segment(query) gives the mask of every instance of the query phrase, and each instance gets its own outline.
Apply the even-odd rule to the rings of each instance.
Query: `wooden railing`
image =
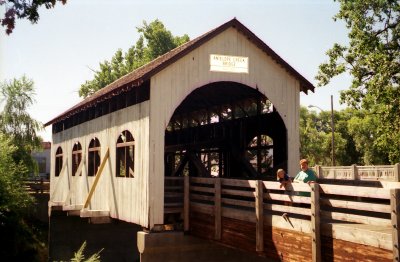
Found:
[[[349,166],[316,166],[312,168],[316,171],[318,177],[322,179],[352,180],[378,181],[383,181],[400,182],[400,166],[398,162],[397,164],[393,165],[364,166],[359,166],[355,165]]]
[[[50,182],[48,179],[40,178],[30,178],[32,179],[28,179],[24,180],[24,184],[25,188],[29,193],[34,194],[49,194],[50,186]]]
[[[394,258],[399,257],[399,250],[400,238],[398,230],[400,223],[400,183],[392,183],[376,187],[376,183],[366,186],[335,185],[315,183],[310,185],[301,183],[293,183],[292,195],[286,194],[278,182],[255,180],[244,180],[213,178],[177,178],[166,178],[165,213],[181,213],[184,218],[184,230],[190,230],[190,212],[207,214],[214,219],[213,226],[214,231],[213,237],[216,241],[221,240],[223,229],[222,218],[228,218],[255,224],[256,238],[255,251],[264,252],[264,226],[280,227],[311,235],[312,240],[312,253],[313,261],[321,261],[321,235],[327,236],[365,244],[393,251]],[[368,234],[354,233],[357,225],[365,225],[391,233],[386,235],[378,233],[373,237]],[[347,225],[350,234],[343,236],[335,230],[338,225]],[[286,225],[282,218],[282,216],[286,219]]]

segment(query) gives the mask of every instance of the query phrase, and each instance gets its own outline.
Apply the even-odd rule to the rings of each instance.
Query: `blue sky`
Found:
[[[36,93],[36,104],[30,108],[31,116],[44,123],[71,107],[81,100],[78,95],[80,85],[94,76],[92,70],[98,69],[99,62],[110,59],[119,48],[125,51],[138,40],[136,27],[142,25],[143,20],[150,22],[157,18],[175,35],[188,34],[192,39],[218,26],[235,17],[260,38],[293,67],[316,86],[314,78],[318,70],[318,65],[327,59],[325,53],[335,42],[347,43],[347,31],[343,22],[334,22],[332,18],[339,10],[339,4],[330,0],[202,0],[149,0],[145,1],[123,0],[68,0],[66,5],[57,4],[52,10],[40,9],[40,21],[34,25],[27,21],[18,20],[13,34],[5,36],[3,28],[0,34],[0,82],[24,75],[34,80]],[[330,96],[334,95],[334,109],[343,109],[345,105],[339,105],[339,92],[349,86],[350,79],[347,75],[336,79],[326,87],[317,88],[315,93],[301,94],[300,103],[305,106],[315,105],[325,110],[330,110]],[[46,141],[51,139],[51,132],[49,127],[41,134]]]

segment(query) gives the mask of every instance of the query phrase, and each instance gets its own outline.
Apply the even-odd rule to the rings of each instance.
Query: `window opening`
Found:
[[[129,131],[126,130],[122,132],[117,141],[116,150],[117,155],[116,164],[117,162],[116,169],[116,177],[134,177],[134,155],[135,143],[134,139],[132,135]]]
[[[55,175],[57,178],[60,174],[62,168],[63,162],[63,153],[61,147],[58,147],[56,152],[55,159]]]
[[[73,147],[72,154],[72,176],[75,176],[78,169],[80,163],[82,159],[82,148],[80,143],[76,141]],[[82,173],[78,174],[81,175]]]
[[[97,138],[93,138],[90,142],[88,150],[88,176],[95,176],[98,170],[100,163],[100,156],[101,158],[100,151],[101,149],[99,140]]]

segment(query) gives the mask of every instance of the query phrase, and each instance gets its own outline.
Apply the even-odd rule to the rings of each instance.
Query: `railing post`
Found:
[[[351,176],[352,180],[356,180],[358,177],[358,171],[357,166],[358,165],[354,164],[352,166],[351,164],[352,172],[351,171],[352,178]]]
[[[43,194],[43,190],[44,186],[43,178],[41,178],[40,181],[40,193]]]
[[[188,176],[184,176],[184,232],[189,231],[189,227],[190,209],[190,177]]]
[[[319,201],[320,195],[320,188],[318,183],[312,183],[311,186],[311,223],[312,233],[311,231],[312,237],[312,261],[315,262],[320,262],[321,260],[321,245],[320,222],[320,205]]]
[[[400,182],[400,164],[398,163],[397,162],[394,166],[394,170],[395,182]]]
[[[264,230],[263,225],[264,225],[263,204],[263,181],[259,180],[256,181],[255,196],[255,202],[256,222],[256,251],[259,252],[263,252],[264,250],[264,238],[263,234]]]
[[[316,165],[315,168],[315,173],[316,171],[317,178],[323,178],[322,167],[320,165]]]
[[[214,182],[215,192],[214,198],[215,204],[214,214],[215,218],[215,240],[220,240],[221,238],[221,218],[222,214],[221,205],[221,179],[219,178],[215,178]]]
[[[399,253],[400,237],[399,231],[400,223],[400,189],[391,189],[390,195],[391,197],[390,201],[391,207],[391,215],[392,229],[393,251],[393,261],[397,261],[396,262],[400,261],[400,251]]]

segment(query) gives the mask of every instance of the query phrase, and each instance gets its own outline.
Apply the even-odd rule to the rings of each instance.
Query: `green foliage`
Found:
[[[316,78],[320,85],[326,85],[334,77],[344,72],[349,73],[353,78],[351,86],[341,93],[341,100],[354,108],[363,108],[368,115],[378,115],[373,121],[377,128],[372,147],[388,153],[389,162],[394,163],[400,161],[400,148],[397,143],[400,139],[400,73],[400,45],[400,2],[393,0],[357,0],[353,1],[343,0],[337,0],[340,4],[340,10],[334,19],[344,20],[349,30],[349,42],[348,46],[336,44],[327,53],[329,61],[320,65],[319,72]]]
[[[125,55],[119,48],[110,61],[105,61],[99,64],[100,69],[95,72],[94,79],[85,82],[81,87],[78,94],[82,97],[87,97],[123,76],[127,74],[171,50],[188,41],[189,39],[188,35],[178,36],[173,36],[171,32],[165,28],[162,22],[157,19],[149,24],[144,21],[142,27],[137,27],[137,31],[141,34],[135,45],[129,48]]]
[[[33,97],[34,93],[33,86],[33,82],[25,77],[20,79],[16,79],[0,84],[1,101],[4,106],[3,110],[0,114],[0,244],[2,247],[0,250],[0,257],[5,261],[44,261],[46,257],[45,247],[42,241],[38,237],[37,232],[33,231],[36,227],[31,224],[28,226],[27,222],[28,212],[32,207],[34,200],[25,190],[23,180],[25,176],[33,171],[35,165],[30,154],[33,149],[37,148],[40,144],[40,138],[36,136],[36,131],[40,128],[40,124],[31,118],[27,111],[28,107],[34,102]]]
[[[4,218],[7,214],[11,212],[18,213],[22,213],[22,211],[32,204],[33,200],[29,195],[23,188],[23,183],[21,173],[26,173],[27,169],[22,162],[16,163],[13,158],[14,151],[17,151],[17,147],[12,144],[11,139],[7,138],[4,134],[0,132],[0,219]]]
[[[38,261],[42,260],[40,250],[43,246],[32,231],[30,226],[28,226],[23,218],[26,214],[27,209],[30,208],[34,201],[24,188],[21,173],[27,172],[27,169],[22,162],[16,163],[13,158],[13,154],[17,149],[12,143],[10,139],[0,131],[0,244],[2,248],[0,250],[0,255],[4,261]]]
[[[318,165],[326,165],[331,164],[330,149],[329,144],[330,138],[328,137],[330,128],[314,112],[309,112],[305,107],[301,107],[300,112],[300,158],[308,158],[310,165],[320,164]]]
[[[42,129],[42,124],[30,117],[28,109],[34,102],[34,85],[33,81],[24,76],[19,79],[14,79],[0,84],[0,89],[2,100],[5,104],[3,110],[0,114],[0,131],[4,134],[10,137],[12,143],[16,148],[13,153],[13,158],[16,163],[22,162],[28,170],[25,172],[20,172],[21,175],[31,173],[37,171],[37,165],[31,156],[31,151],[40,149],[41,139],[36,132]]]
[[[0,20],[1,26],[6,27],[6,33],[10,35],[15,27],[15,18],[22,19],[27,19],[33,23],[37,23],[39,19],[39,15],[38,10],[40,6],[44,5],[48,9],[52,8],[56,5],[57,1],[63,3],[61,4],[66,4],[67,0],[0,0],[0,6],[5,6],[5,12],[4,17]]]
[[[368,165],[389,164],[389,156],[388,152],[377,145],[375,141],[378,136],[380,123],[379,116],[373,114],[369,114],[366,110],[347,108],[340,111],[334,111],[334,115],[335,131],[334,135],[335,143],[335,155],[336,165],[350,165],[354,164],[361,165]],[[332,137],[331,126],[331,111],[322,111],[317,114],[315,111],[308,111],[306,107],[301,107],[300,118],[300,141],[301,145],[300,150],[301,158],[308,158],[312,165],[332,165],[332,148],[331,141]]]
[[[92,256],[85,260],[84,251],[84,250],[86,246],[86,241],[83,242],[85,243],[83,243],[78,251],[74,253],[74,257],[71,260],[71,262],[99,262],[100,260],[100,254],[103,249],[92,255]]]

